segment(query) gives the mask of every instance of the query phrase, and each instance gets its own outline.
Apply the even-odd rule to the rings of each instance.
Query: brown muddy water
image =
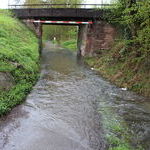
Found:
[[[97,74],[84,65],[81,60],[77,60],[76,55],[66,50],[57,47],[47,42],[43,50],[41,66],[41,75],[39,80],[23,104],[13,109],[11,113],[4,118],[1,118],[0,123],[0,150],[104,150],[108,149],[108,145],[106,141],[106,134],[110,134],[116,132],[115,134],[119,136],[117,132],[126,133],[119,130],[128,130],[127,137],[131,138],[127,140],[135,150],[138,145],[142,145],[144,150],[150,150],[150,103],[149,101],[130,92],[120,89],[106,81]],[[108,127],[112,124],[112,117],[117,122],[121,123],[125,126],[119,126],[119,129],[114,127],[110,128]]]

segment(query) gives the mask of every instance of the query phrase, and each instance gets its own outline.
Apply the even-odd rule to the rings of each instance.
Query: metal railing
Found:
[[[18,9],[25,8],[98,8],[96,9],[101,8],[108,8],[113,6],[113,4],[72,4],[68,3],[62,4],[47,4],[49,3],[43,4],[43,3],[41,4],[31,4],[15,5],[8,5],[10,9],[15,9],[20,8]]]

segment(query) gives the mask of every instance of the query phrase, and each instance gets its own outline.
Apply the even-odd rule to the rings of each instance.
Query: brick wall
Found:
[[[84,25],[80,27],[79,28],[79,33],[80,33],[78,37],[78,43],[81,43],[77,45],[79,46],[78,47],[82,56],[92,56],[98,54],[96,53],[100,53],[101,50],[109,50],[111,47],[113,43],[116,36],[116,29],[111,25],[103,21],[100,21],[95,24],[91,25]]]

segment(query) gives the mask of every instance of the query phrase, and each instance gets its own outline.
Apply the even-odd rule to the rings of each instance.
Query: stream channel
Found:
[[[131,92],[122,90],[101,77],[100,75],[86,66],[82,61],[77,59],[75,54],[62,48],[60,48],[47,42],[44,49],[43,49],[41,61],[41,74],[39,80],[23,104],[18,106],[12,110],[12,112],[5,117],[0,119],[0,150],[108,150],[108,140],[114,148],[118,143],[122,147],[126,147],[128,144],[131,145],[133,150],[141,149],[150,150],[150,101]],[[124,149],[115,149],[118,150],[126,150]]]

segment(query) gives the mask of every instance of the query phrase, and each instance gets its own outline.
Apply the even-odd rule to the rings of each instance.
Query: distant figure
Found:
[[[56,37],[54,37],[53,40],[54,48],[56,45]]]

